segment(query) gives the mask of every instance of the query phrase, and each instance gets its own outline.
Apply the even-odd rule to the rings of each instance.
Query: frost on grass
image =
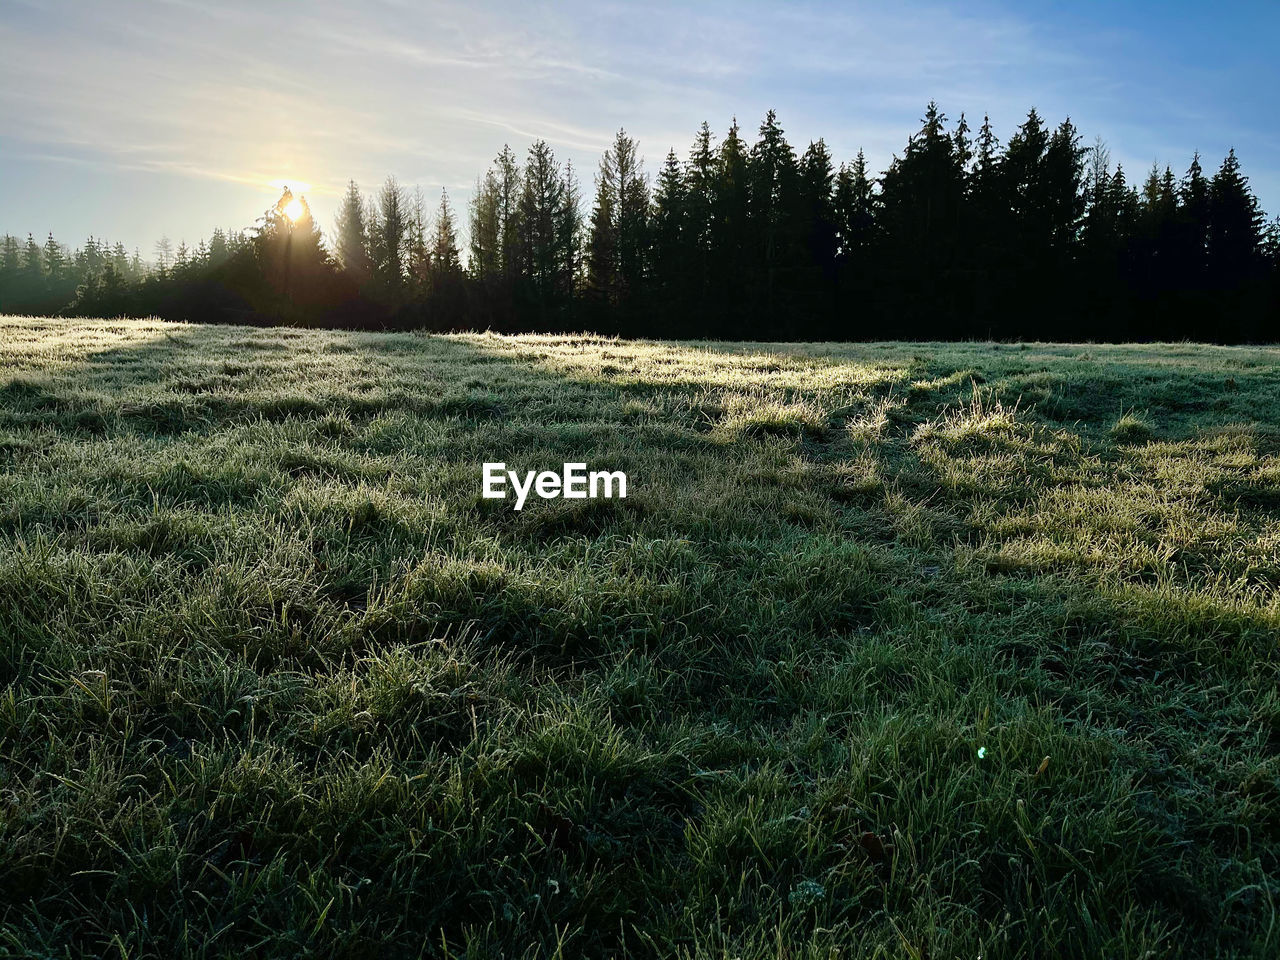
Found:
[[[1272,382],[1280,352],[1258,348],[952,344],[785,345],[628,342],[606,337],[427,336],[0,317],[0,953],[49,956],[350,955],[527,956],[830,956],[853,945],[865,956],[1273,956],[1276,952],[1280,587],[1280,403]],[[628,473],[628,499],[582,505],[540,500],[518,513],[481,497],[479,464],[489,460],[553,468],[570,459]]]

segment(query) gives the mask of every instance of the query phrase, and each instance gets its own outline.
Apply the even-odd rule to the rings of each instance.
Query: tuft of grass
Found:
[[[1186,345],[657,343],[603,337],[385,334],[0,317],[0,955],[223,957],[347,956],[686,957],[870,956],[1269,957],[1280,951],[1280,648],[1280,350]],[[627,500],[531,501],[522,512],[481,496],[481,462],[501,460],[522,471],[576,461],[629,474]]]
[[[1112,425],[1110,429],[1110,436],[1119,442],[1126,443],[1138,443],[1148,441],[1153,435],[1153,428],[1149,420],[1141,414],[1133,412],[1129,412],[1121,415]]]
[[[720,435],[731,441],[746,437],[823,437],[828,430],[828,414],[821,406],[806,398],[787,400],[761,393],[751,395],[733,394],[727,398],[725,414],[718,426]]]

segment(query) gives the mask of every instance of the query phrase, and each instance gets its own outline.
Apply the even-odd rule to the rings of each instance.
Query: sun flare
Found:
[[[284,206],[283,211],[284,215],[291,221],[296,221],[306,213],[306,208],[302,201],[298,198],[294,197]]]

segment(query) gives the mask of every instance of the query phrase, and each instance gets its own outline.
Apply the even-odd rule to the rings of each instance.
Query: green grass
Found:
[[[563,957],[1276,957],[1280,947],[1280,350],[1189,346],[672,344],[579,337],[420,336],[0,317],[0,955],[149,957],[422,956]],[[523,470],[577,460],[630,475],[626,501],[484,501],[479,464],[489,459]]]

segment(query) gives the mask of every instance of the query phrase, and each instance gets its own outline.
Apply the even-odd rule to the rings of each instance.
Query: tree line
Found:
[[[988,117],[975,132],[963,114],[953,123],[931,102],[918,130],[883,172],[872,173],[863,153],[838,166],[822,139],[796,151],[771,110],[749,144],[735,120],[722,138],[703,122],[686,157],[670,151],[652,178],[646,173],[636,140],[620,130],[601,159],[588,203],[576,172],[540,140],[521,159],[508,145],[478,180],[468,208],[465,253],[447,193],[430,214],[420,191],[408,191],[391,178],[368,197],[351,181],[327,242],[303,200],[286,192],[250,231],[218,232],[192,249],[160,242],[152,264],[93,238],[78,250],[6,236],[0,246],[0,310],[158,316],[174,319],[452,330],[548,331],[585,329],[639,336],[742,339],[996,338],[1255,341],[1280,339],[1280,217],[1268,223],[1232,149],[1211,174],[1194,155],[1184,173],[1156,166],[1133,183],[1100,139],[1086,148],[1070,119],[1049,127],[1033,108],[1005,143],[998,139]]]

